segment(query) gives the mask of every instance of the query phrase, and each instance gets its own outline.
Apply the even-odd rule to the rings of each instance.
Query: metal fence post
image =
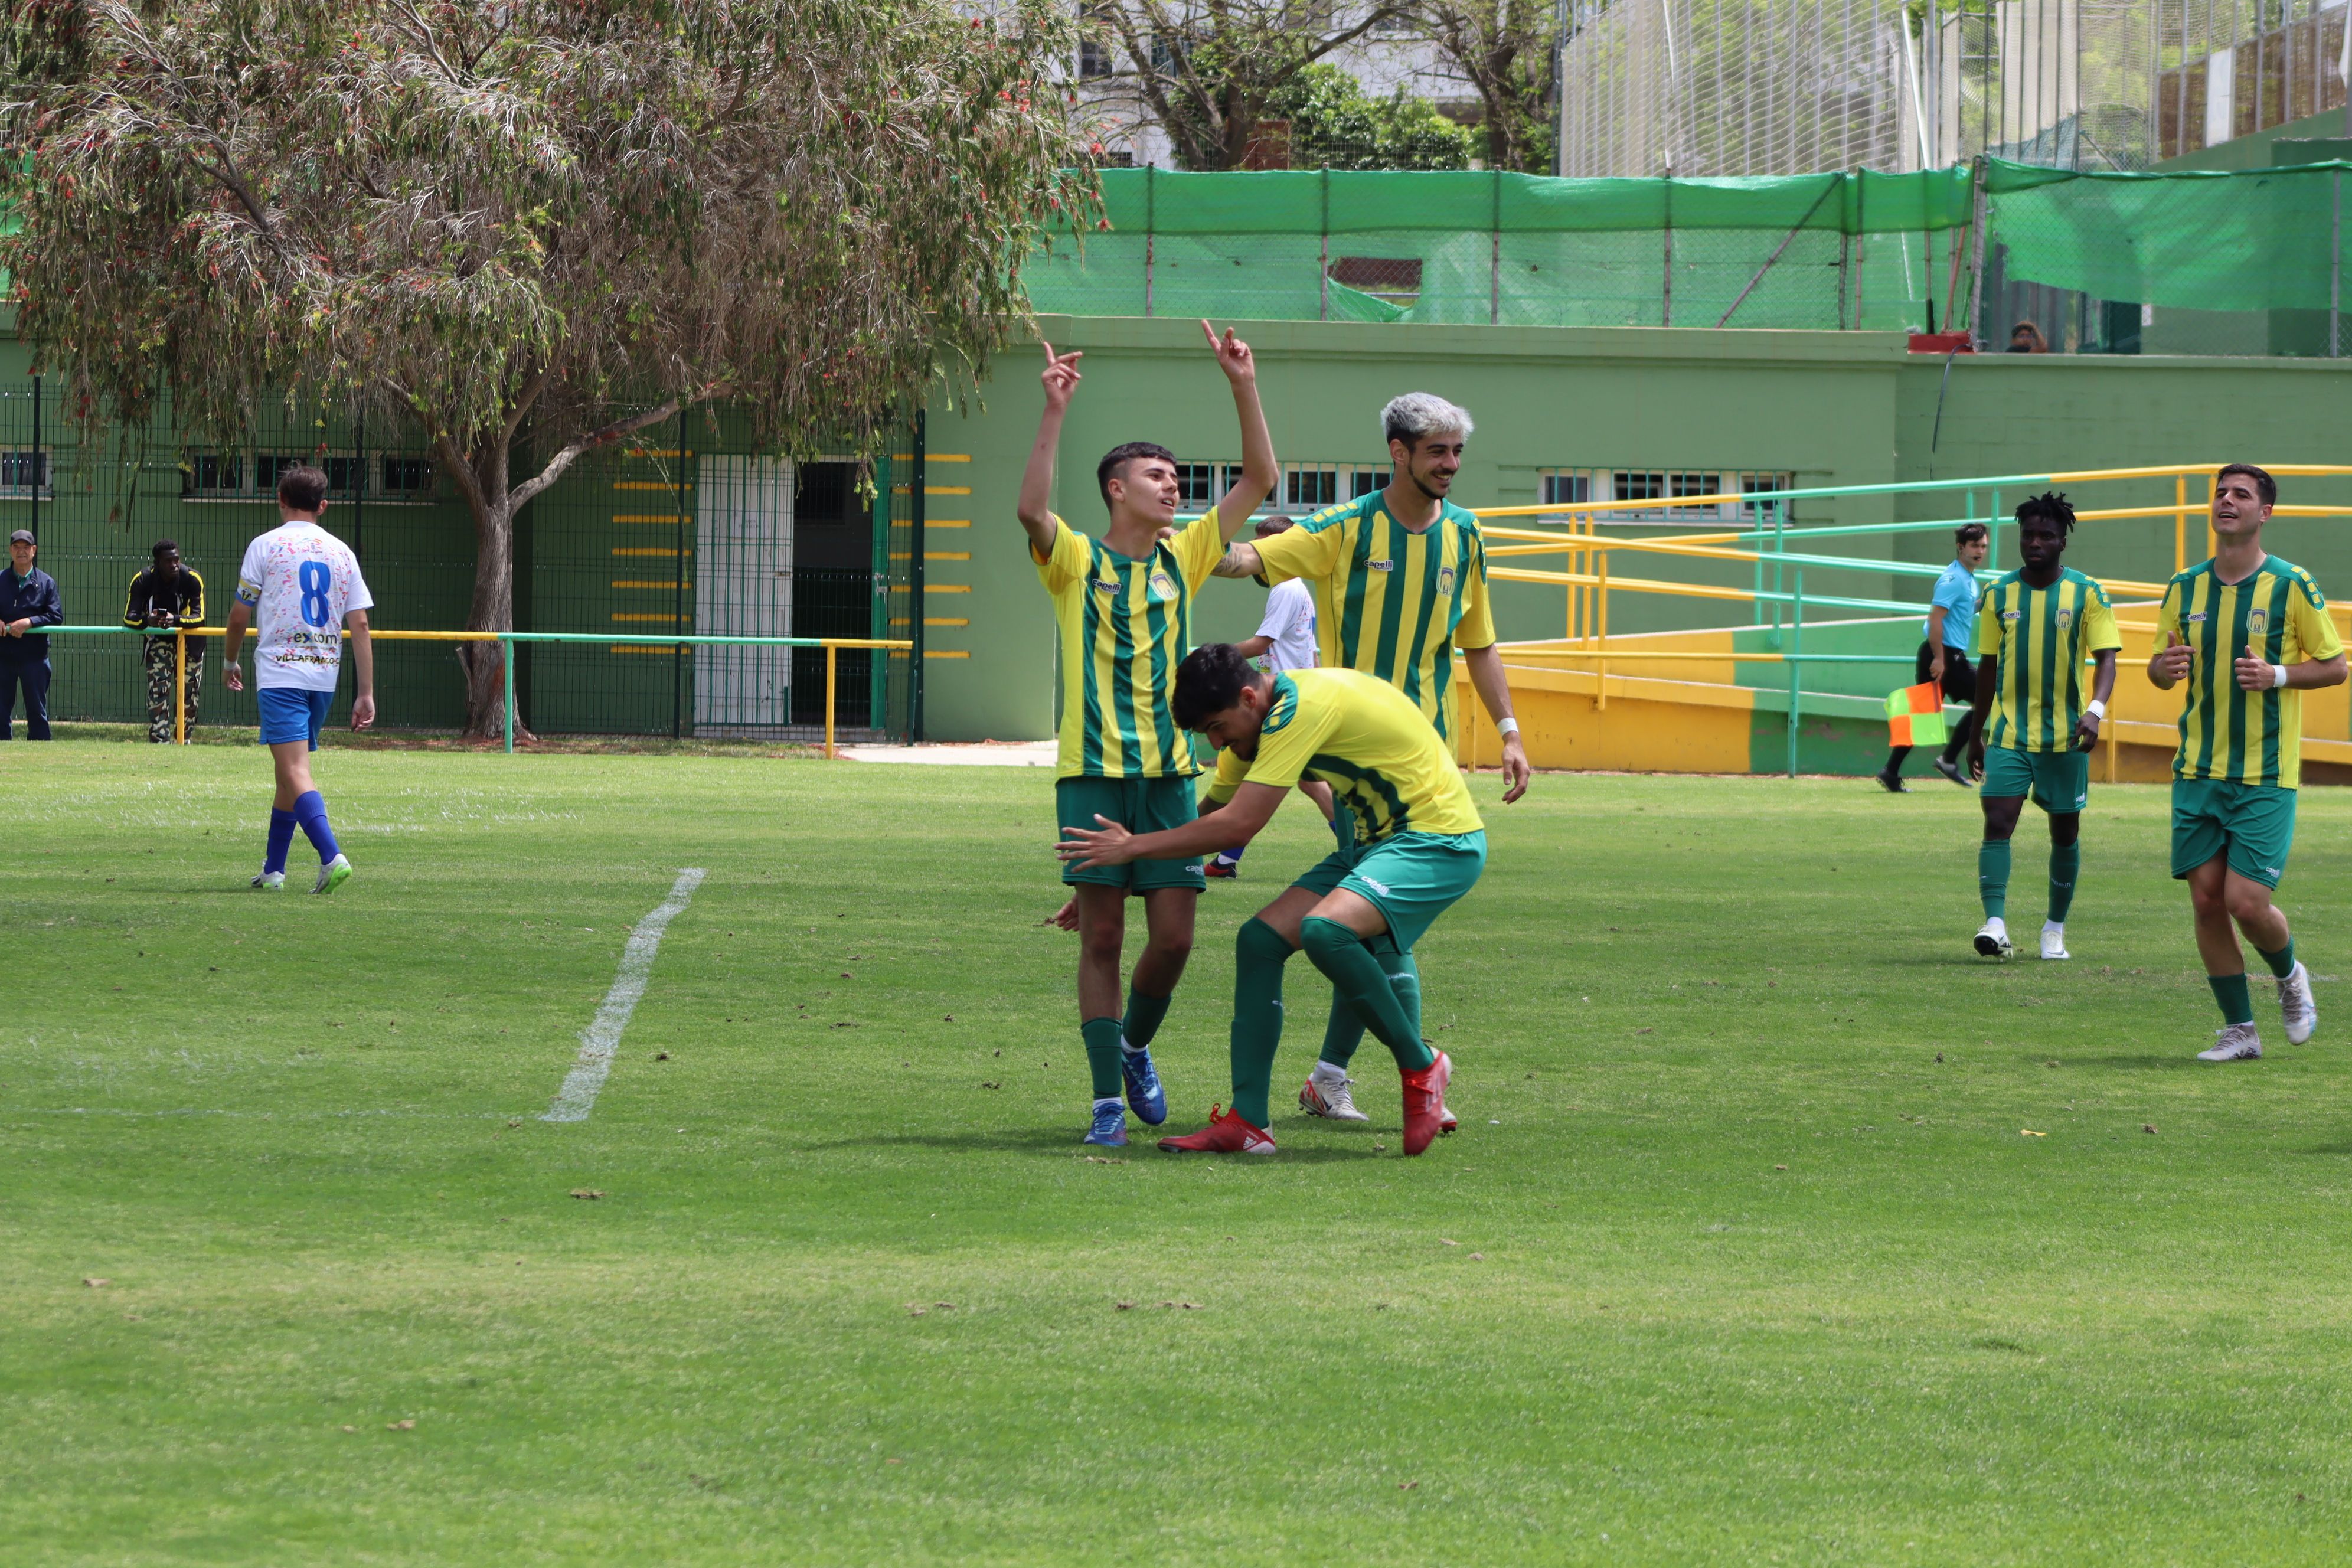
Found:
[[[2328,319],[2328,357],[2342,357],[2340,340],[2342,235],[2342,171],[2339,167],[2332,175],[2330,284],[2330,302]],[[2352,26],[2352,18],[2347,18],[2347,26]],[[2347,94],[2347,100],[2352,102],[2352,94]]]
[[[1148,319],[1153,315],[1154,256],[1155,248],[1155,165],[1146,164],[1146,249],[1144,260],[1143,296],[1143,315]],[[917,618],[919,625],[919,606]]]
[[[186,742],[185,719],[186,635],[184,629],[174,632],[173,732],[175,744],[184,745]]]
[[[835,756],[835,692],[837,647],[828,641],[824,648],[825,661],[825,685],[824,755],[830,761]]]
[[[686,465],[687,412],[682,400],[677,416],[675,459],[677,463],[676,497],[677,509],[674,594],[673,637],[683,636],[683,595],[688,565],[687,544],[687,493]],[[673,643],[673,740],[682,738],[683,666],[688,653],[686,644]]]
[[[1801,567],[1795,574],[1790,647],[1784,656],[1790,670],[1788,698],[1787,742],[1787,773],[1791,780],[1798,776],[1799,762],[1801,710],[1801,637],[1803,599],[1803,574]]]
[[[513,753],[517,718],[514,671],[514,650],[511,636],[499,637],[503,679],[504,751],[509,754]]]
[[[910,566],[911,669],[910,673],[909,740],[919,744],[924,735],[926,630],[926,550],[927,410],[917,410],[912,442],[912,460],[908,481],[911,521]]]

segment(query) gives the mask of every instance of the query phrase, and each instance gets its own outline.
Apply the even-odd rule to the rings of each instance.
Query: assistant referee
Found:
[[[1956,557],[1937,580],[1916,663],[1915,683],[1937,682],[1948,700],[1971,706],[1951,731],[1946,745],[1932,765],[1953,784],[1968,788],[1969,781],[1958,760],[1966,748],[1975,722],[1975,678],[1970,651],[1980,590],[1974,574],[1989,555],[1988,531],[1985,524],[1971,521],[1955,530]],[[1875,776],[1889,793],[1909,793],[1901,774],[1911,746],[1894,746],[1885,768]]]

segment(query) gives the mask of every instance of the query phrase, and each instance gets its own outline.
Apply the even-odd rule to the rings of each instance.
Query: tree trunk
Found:
[[[477,534],[476,573],[466,630],[509,633],[513,630],[513,502],[509,483],[509,452],[506,444],[493,434],[462,456],[445,437],[435,445],[443,463],[464,470],[459,481],[474,517]],[[505,645],[496,642],[466,642],[456,645],[467,684],[465,735],[471,740],[501,737],[504,729]],[[518,719],[517,739],[527,738]]]

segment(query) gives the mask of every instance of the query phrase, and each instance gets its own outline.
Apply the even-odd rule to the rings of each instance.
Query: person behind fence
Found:
[[[38,628],[63,624],[61,596],[55,580],[34,565],[37,544],[32,532],[19,528],[9,536],[9,569],[0,573],[0,741],[13,739],[13,715],[18,689],[24,692],[27,739],[37,741],[51,740],[46,699],[50,681],[47,638]]]
[[[183,565],[177,544],[163,539],[153,545],[152,570],[133,576],[122,616],[126,627],[185,631],[204,625],[204,583],[199,574]],[[173,695],[175,685],[184,690],[184,731],[192,733],[197,726],[204,661],[205,639],[150,635],[143,639],[142,657],[146,676],[150,741],[165,744],[174,740]],[[184,675],[178,668],[184,657]]]
[[[1989,556],[1987,525],[1971,521],[1955,531],[1956,558],[1937,579],[1915,668],[1915,684],[1936,683],[1949,700],[1973,705],[1976,691],[1971,653],[1979,589],[1975,574]],[[1959,760],[1974,730],[1976,715],[1972,705],[1952,730],[1933,766],[1956,785],[1969,787]],[[1887,762],[1876,778],[1889,793],[1908,793],[1901,773],[1912,747],[1893,746]]]

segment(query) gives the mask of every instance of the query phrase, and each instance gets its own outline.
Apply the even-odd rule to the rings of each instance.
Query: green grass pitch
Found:
[[[2321,1033],[2287,1047],[2267,980],[2256,984],[2271,1058],[2220,1069],[2192,1060],[2218,1024],[2166,866],[2163,791],[2095,788],[2069,964],[1973,961],[1975,802],[1941,785],[1897,801],[1863,782],[1546,777],[1509,809],[1478,779],[1494,850],[1485,882],[1422,946],[1431,1031],[1455,1057],[1460,1135],[1400,1159],[1393,1076],[1377,1042],[1359,1059],[1368,1129],[1280,1115],[1319,1040],[1327,989],[1294,963],[1272,1159],[1086,1158],[1071,937],[1052,931],[1051,783],[1042,773],[704,757],[522,757],[329,750],[319,773],[359,876],[332,900],[249,892],[268,786],[257,751],[68,743],[6,747],[5,1005],[0,1022],[0,1556],[15,1568],[58,1564],[2342,1563],[2352,1513],[2350,996],[2352,795],[2309,791],[2284,901],[2317,976]],[[1320,824],[1296,800],[1202,910],[1198,950],[1159,1049],[1180,1131],[1223,1096],[1233,930],[1319,847]],[[690,865],[709,876],[674,925],[591,1119],[541,1122],[635,922]],[[2011,908],[2029,937],[2040,916],[2042,819],[2027,813]]]

